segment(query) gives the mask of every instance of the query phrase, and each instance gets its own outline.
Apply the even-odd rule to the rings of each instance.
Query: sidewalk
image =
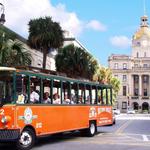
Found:
[[[116,120],[150,120],[150,114],[122,114],[114,116],[116,117]]]

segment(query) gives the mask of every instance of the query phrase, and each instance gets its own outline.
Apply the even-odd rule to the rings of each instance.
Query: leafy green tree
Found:
[[[112,77],[109,84],[113,85],[112,86],[113,91],[114,95],[114,98],[116,98],[118,93],[120,89],[120,82],[116,77]]]
[[[113,104],[114,104],[118,93],[120,89],[120,81],[115,77],[113,77],[111,69],[103,67],[99,67],[99,68],[94,75],[93,78],[94,81],[97,81],[101,83],[108,84],[112,85],[113,99]],[[104,92],[104,97],[106,96]]]
[[[68,74],[67,75],[67,76],[72,77],[79,77],[89,79],[91,80],[94,73],[97,68],[98,64],[96,60],[88,53],[85,50],[75,46],[72,44],[69,45],[65,46],[64,48],[60,48],[58,51],[58,54],[56,56],[56,67],[57,71]]]
[[[31,64],[31,60],[32,58],[30,53],[26,50],[25,49],[22,44],[18,41],[13,41],[4,36],[4,34],[0,36],[0,66],[16,66],[25,65],[29,65]]]
[[[93,80],[96,81],[100,82],[101,83],[110,83],[110,81],[112,77],[112,73],[110,69],[108,68],[103,67],[99,67],[93,77]]]
[[[63,32],[59,24],[60,23],[55,22],[54,23],[50,17],[43,17],[45,18],[41,18],[30,20],[29,23],[29,32],[28,43],[31,48],[36,48],[34,49],[41,50],[43,53],[43,69],[47,68],[46,67],[46,62],[47,54],[54,49],[60,48],[63,44],[64,37],[63,36]]]

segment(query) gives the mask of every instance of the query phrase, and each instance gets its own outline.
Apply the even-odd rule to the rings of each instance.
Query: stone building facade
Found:
[[[129,107],[134,109],[139,112],[150,112],[150,30],[148,22],[148,18],[145,14],[141,19],[141,23],[139,28],[135,33],[132,38],[132,51],[131,56],[123,55],[118,55],[112,54],[108,59],[108,63],[113,72],[113,75],[119,79],[120,79],[121,83],[121,88],[118,95],[116,102],[116,107],[120,109],[122,112],[126,112]]]

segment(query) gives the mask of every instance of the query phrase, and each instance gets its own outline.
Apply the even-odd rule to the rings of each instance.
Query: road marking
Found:
[[[150,143],[146,143],[134,142],[131,143],[131,141],[126,142],[122,142],[121,140],[121,142],[115,141],[89,141],[88,143],[95,144],[104,145],[102,144],[115,145],[113,144],[118,145],[122,145],[135,146],[149,147],[150,147]],[[86,145],[87,143],[85,141],[84,142]],[[79,141],[82,143],[83,143],[83,142]]]
[[[148,114],[121,114],[116,116],[116,120],[150,120],[150,115]]]
[[[127,122],[125,122],[120,128],[119,127],[115,133],[118,134],[123,132],[125,128],[126,128],[130,125],[128,124],[131,124],[132,120],[131,120]]]
[[[146,135],[142,135],[143,139],[143,141],[149,141],[148,137]]]

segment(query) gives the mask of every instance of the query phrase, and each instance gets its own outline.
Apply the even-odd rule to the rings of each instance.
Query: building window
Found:
[[[123,69],[127,69],[127,63],[123,63]]]
[[[139,53],[137,51],[137,59],[139,57]]]
[[[139,79],[138,75],[135,75],[134,78],[134,83],[139,83]]]
[[[126,96],[127,95],[126,86],[123,86],[123,96]]]
[[[124,83],[127,79],[127,76],[125,75],[123,75],[123,81]]]
[[[118,69],[118,63],[115,63],[114,65],[114,69]]]
[[[137,46],[140,46],[141,45],[140,42],[137,42]]]
[[[138,96],[139,91],[136,87],[134,90],[134,96]]]
[[[137,68],[138,66],[138,64],[134,64],[134,67]]]
[[[122,102],[122,109],[127,109],[127,102]]]
[[[143,76],[143,81],[144,83],[148,83],[148,76]]]
[[[143,67],[146,68],[148,67],[148,64],[143,64]]]
[[[144,52],[144,57],[146,57],[146,52]]]
[[[148,96],[147,89],[144,89],[143,91],[143,95],[146,96]]]

